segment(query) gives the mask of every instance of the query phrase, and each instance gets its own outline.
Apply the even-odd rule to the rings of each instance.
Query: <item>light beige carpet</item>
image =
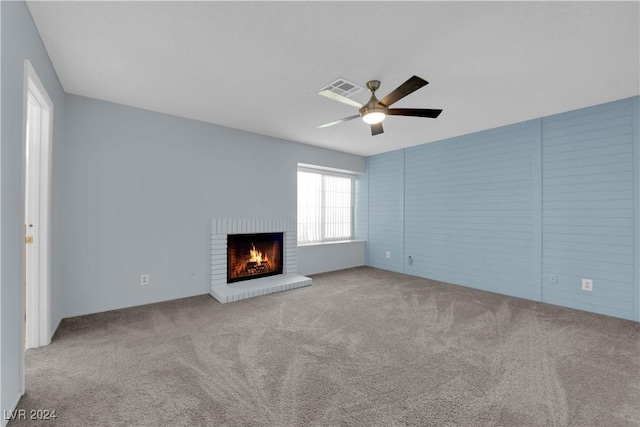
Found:
[[[640,426],[640,331],[637,323],[493,294],[365,267],[314,276],[313,286],[222,305],[208,295],[64,320],[50,346],[27,351],[26,394],[18,405],[23,409],[56,409],[57,421],[11,422],[10,426],[30,425],[99,426],[174,426],[178,425],[306,426],[325,425],[502,426]]]

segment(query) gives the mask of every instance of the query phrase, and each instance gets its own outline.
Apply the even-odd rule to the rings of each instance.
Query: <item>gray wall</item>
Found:
[[[60,212],[53,226],[56,233],[56,252],[64,254],[55,267],[54,283],[63,284],[65,299],[63,317],[67,317],[207,293],[209,289],[209,226],[211,218],[296,217],[296,178],[298,162],[364,173],[364,158],[199,122],[77,96],[68,95],[66,101],[66,139],[57,148],[55,166],[57,173],[54,188],[56,204]],[[323,255],[315,266],[303,249],[300,253],[301,273],[312,273],[347,267],[343,260],[331,265]],[[355,266],[364,264],[364,246],[355,246]],[[139,280],[142,273],[150,274],[150,286],[140,286]],[[329,255],[331,248],[318,249]]]
[[[327,244],[302,246],[298,247],[298,272],[304,275],[308,275],[343,269],[352,267],[365,265],[365,241],[353,241]]]
[[[58,145],[62,140],[62,126],[64,114],[64,94],[24,2],[0,2],[1,14],[1,68],[1,107],[2,121],[0,151],[0,282],[0,312],[1,342],[0,346],[1,410],[10,410],[20,396],[22,374],[20,370],[21,348],[23,344],[23,295],[24,289],[23,266],[24,187],[23,178],[24,151],[23,132],[23,81],[24,59],[29,59],[51,98],[54,104],[54,134],[53,143],[54,157]],[[57,326],[62,316],[62,296],[59,282],[52,285],[52,329]],[[52,256],[52,263],[59,261],[58,253],[54,249]]]
[[[296,174],[298,162],[364,173],[364,158],[194,121],[66,94],[63,91],[26,6],[24,2],[0,2],[1,60],[0,229],[0,379],[0,410],[11,410],[21,394],[21,349],[23,345],[23,227],[24,223],[23,142],[23,59],[29,59],[54,103],[52,234],[52,334],[62,318],[77,315],[207,293],[209,289],[208,265],[209,219],[219,217],[296,217]],[[349,266],[342,260],[333,266],[324,259],[331,249],[321,247],[320,266],[301,255],[302,262],[313,272]],[[364,248],[361,244],[354,249],[357,266],[363,264]],[[139,276],[144,273],[150,274],[150,286],[140,287]]]

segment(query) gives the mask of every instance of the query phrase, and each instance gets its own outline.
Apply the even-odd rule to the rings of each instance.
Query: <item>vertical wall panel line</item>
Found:
[[[635,294],[634,303],[634,320],[640,321],[640,97],[635,97],[632,103],[633,125],[633,140],[634,162],[634,264],[634,290]]]
[[[532,188],[532,205],[531,221],[532,227],[532,263],[531,261],[533,295],[538,301],[542,301],[543,286],[542,285],[542,194],[542,119],[532,120],[531,143],[531,160],[532,170],[531,174]]]
[[[402,267],[401,272],[406,273],[407,260],[406,255],[406,240],[405,236],[406,224],[405,225],[406,219],[405,207],[406,195],[406,149],[402,149],[402,195],[400,203],[400,216],[402,219],[402,225],[401,236],[402,240],[401,244],[402,250]]]

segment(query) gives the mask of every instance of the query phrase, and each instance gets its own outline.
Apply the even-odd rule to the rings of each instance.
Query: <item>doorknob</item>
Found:
[[[33,236],[26,236],[25,239],[25,243],[28,244],[33,244]]]

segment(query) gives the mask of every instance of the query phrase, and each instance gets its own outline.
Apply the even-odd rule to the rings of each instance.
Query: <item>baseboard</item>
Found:
[[[7,412],[12,413],[16,408],[20,400],[24,394],[23,390],[17,397],[15,401],[11,407],[7,410],[3,411],[2,422],[2,427],[4,427],[8,424],[9,420],[10,419],[6,419],[5,415]]]
[[[195,293],[181,296],[171,297],[167,299],[163,298],[146,302],[121,305],[117,305],[97,308],[89,310],[83,310],[66,313],[61,320],[77,317],[107,312],[111,311],[156,304],[171,301],[195,297],[209,294],[209,290],[205,291],[206,292],[198,291]],[[208,285],[206,289],[211,289]]]

